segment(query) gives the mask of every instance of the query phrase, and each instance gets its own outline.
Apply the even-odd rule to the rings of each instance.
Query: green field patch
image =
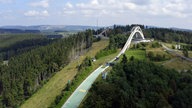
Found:
[[[143,60],[147,59],[146,58],[145,50],[139,50],[135,49],[137,50],[127,50],[125,53],[128,58],[131,58],[129,57],[134,56],[135,59]]]
[[[170,63],[169,61],[166,63],[164,63],[164,66],[171,69],[174,69],[182,71],[183,70],[191,70],[192,68],[192,63],[188,61],[184,60],[180,58],[175,58],[174,60],[170,60]]]

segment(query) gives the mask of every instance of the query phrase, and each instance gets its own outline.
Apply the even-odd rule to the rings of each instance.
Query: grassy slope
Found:
[[[187,69],[191,70],[192,68],[192,62],[189,62],[185,60],[183,60],[179,58],[176,58],[170,62],[166,63],[164,66],[168,68],[179,70],[189,70]]]
[[[192,51],[188,51],[189,57],[192,58]]]
[[[146,50],[147,54],[150,50],[151,51],[155,54],[159,54],[161,55],[166,54],[164,55],[171,57],[169,58],[173,58],[172,59],[165,61],[155,62],[155,64],[162,65],[163,65],[167,68],[179,70],[186,70],[190,69],[191,71],[192,67],[192,63],[185,60],[183,60],[177,57],[173,56],[170,54],[166,52],[165,52],[163,48],[152,48],[149,46],[147,46]],[[136,57],[134,58],[144,58],[141,56],[145,54],[143,51],[144,54],[142,54],[142,52],[138,52],[138,50],[134,50],[136,51],[132,50],[133,51],[129,50],[127,51],[126,52],[127,57],[129,57],[133,55],[134,56]],[[167,43],[165,44],[168,45],[170,48],[171,46],[171,44]],[[189,51],[189,56],[192,56],[192,53],[190,52]],[[181,52],[180,52],[181,54],[183,53]],[[140,55],[141,53],[142,55]]]
[[[51,102],[53,102],[56,96],[60,94],[63,89],[68,81],[68,80],[72,80],[75,75],[76,75],[77,71],[76,67],[78,64],[77,60],[75,60],[68,65],[59,72],[54,75],[45,85],[30,98],[22,105],[21,104],[21,108],[46,108],[50,106]],[[87,56],[93,57],[98,51],[104,48],[108,45],[108,40],[102,40],[102,41],[94,43],[92,49],[87,53],[83,56],[80,56],[79,61],[79,63],[81,63],[83,59]],[[99,61],[98,62],[99,64]]]
[[[174,44],[168,43],[164,43],[167,47],[172,48],[172,45],[176,45]],[[188,51],[189,57],[192,58],[192,51]],[[183,55],[182,50],[177,50],[179,54]],[[179,43],[182,45],[187,45],[184,43]]]
[[[171,60],[163,63],[166,64],[164,66],[168,68],[172,68],[178,70],[186,70],[190,69],[191,71],[192,67],[192,63],[185,60],[183,60],[177,57],[175,57]],[[167,47],[172,48],[172,44],[170,43],[164,43]],[[189,57],[191,57],[192,59],[192,51],[188,51],[189,55]],[[183,55],[182,50],[178,50],[177,53]],[[185,43],[181,43],[179,44],[183,44]],[[173,45],[175,45],[174,43]]]
[[[159,65],[163,65],[167,68],[179,70],[191,70],[192,68],[192,62],[189,62],[185,60],[183,60],[177,57],[173,56],[166,52],[165,52],[163,48],[152,48],[148,46],[146,49],[147,54],[150,50],[151,51],[155,54],[159,54],[161,55],[166,54],[164,55],[171,57],[169,58],[173,58],[171,59],[166,61],[156,62],[154,63]],[[127,57],[133,56],[138,59],[144,59],[145,57],[145,51],[139,50],[127,50],[126,53]],[[189,57],[190,55],[191,57],[192,53],[189,52]],[[181,53],[182,55],[182,52]]]
[[[191,58],[192,58],[192,51],[188,51],[188,57]],[[179,50],[177,53],[184,56],[182,50]]]

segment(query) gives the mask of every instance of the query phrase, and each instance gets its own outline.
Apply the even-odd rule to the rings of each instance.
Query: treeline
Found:
[[[119,34],[124,34],[129,33],[134,26],[140,26],[142,30],[143,29],[146,27],[143,25],[137,24],[133,24],[131,25],[125,25],[127,26],[119,25],[115,25],[114,24],[113,29],[110,28],[106,28],[108,29],[107,32],[107,36],[109,36]],[[104,28],[100,28],[102,29],[99,29],[95,31],[93,31],[93,34],[96,35],[100,33],[104,30]]]
[[[123,26],[119,25],[115,25],[114,24],[113,29],[108,29],[107,33],[107,37],[108,36],[119,34],[128,34],[129,36],[131,29],[135,26],[140,26],[143,31],[145,37],[148,38],[152,38],[163,41],[164,42],[172,42],[172,41],[185,43],[190,44],[192,43],[192,32],[183,31],[175,30],[167,28],[157,28],[153,27],[153,28],[146,26],[137,24],[134,24],[130,25]],[[100,33],[105,29],[99,29],[99,30],[94,32],[94,34]]]
[[[14,107],[18,107],[22,102],[28,98],[39,88],[56,72],[66,65],[73,59],[78,55],[82,53],[86,49],[91,47],[92,43],[92,31],[88,30],[85,32],[81,32],[75,35],[56,41],[46,46],[43,46],[32,50],[17,56],[11,58],[9,61],[8,65],[0,65],[0,108]]]
[[[192,33],[190,32],[182,31],[178,31],[170,29],[162,28],[151,28],[143,30],[145,36],[149,38],[152,38],[163,41],[164,42],[172,42],[172,41],[185,43],[190,44],[192,43]]]
[[[15,43],[11,45],[6,47],[0,48],[0,60],[7,60],[12,57],[23,53],[28,51],[32,49],[40,46],[44,46],[49,44],[54,41],[56,40],[53,40],[44,38],[40,38],[38,39],[29,39],[18,42]]]
[[[114,35],[110,35],[110,39],[109,46],[110,49],[123,48],[123,47],[125,44],[128,38],[128,35],[124,34],[116,34]]]
[[[186,49],[192,51],[192,45],[190,44],[186,45],[181,45],[181,49]]]
[[[40,33],[40,31],[38,30],[28,30],[14,29],[4,29],[0,28],[0,32],[1,34],[14,33]]]
[[[143,25],[137,24],[133,24],[131,25],[127,25],[123,26],[119,25],[114,25],[113,28],[113,34],[119,34],[120,33],[121,34],[130,32],[133,27],[136,26],[140,26],[141,29],[144,29],[146,27]]]
[[[109,37],[109,45],[104,49],[100,51],[96,54],[95,58],[98,59],[105,56],[115,53],[116,53],[118,48],[123,48],[123,47],[127,40],[127,35],[123,34],[118,34],[114,35],[116,34],[111,34]]]
[[[37,39],[45,38],[46,37],[41,34],[28,33],[24,33],[22,34],[0,34],[0,48],[8,47],[9,46],[14,44],[18,42],[20,42],[24,40]]]
[[[102,80],[94,83],[87,98],[84,102],[82,108],[86,107],[87,108],[144,108],[172,108],[170,107],[177,108],[192,108],[192,72],[179,73],[174,70],[165,69],[164,67],[156,65],[154,63],[143,61],[138,61],[133,59],[129,60],[124,56],[122,61],[114,66],[112,70],[108,75],[106,80]]]

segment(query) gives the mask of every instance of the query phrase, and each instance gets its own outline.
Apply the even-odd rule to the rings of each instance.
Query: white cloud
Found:
[[[49,6],[49,0],[41,0],[41,1],[30,3],[31,6],[35,7],[39,7],[48,8]]]
[[[52,24],[60,22],[64,22],[68,24],[72,23],[73,24],[79,24],[79,23],[87,25],[96,23],[96,19],[99,19],[101,24],[105,25],[112,24],[116,23],[117,24],[139,23],[164,26],[165,25],[170,26],[179,24],[184,26],[187,25],[192,26],[192,0],[31,0],[0,0],[1,9],[0,10],[0,23],[10,23],[9,20],[5,21],[1,20],[5,16],[15,17],[15,19],[18,20],[18,24],[20,19],[28,23],[27,19],[31,21],[34,19],[40,19],[38,18],[46,19],[47,23],[52,23]],[[5,11],[10,9],[14,10],[11,14]],[[27,18],[25,16],[31,16],[32,18],[29,17]],[[35,21],[29,23],[36,23]],[[49,15],[49,18],[45,17]],[[64,18],[66,20],[60,20]]]
[[[58,13],[65,16],[70,15],[72,15],[76,13],[76,10],[72,7],[74,7],[73,4],[72,4],[69,2],[68,1],[65,5],[65,6],[62,12],[60,12]]]
[[[88,2],[84,2],[76,3],[74,6],[75,9],[72,11],[78,11],[75,13],[77,13],[81,12],[86,14],[87,13],[87,15],[90,15],[90,12],[88,12],[84,12],[88,10],[91,11],[92,15],[100,13],[102,13],[102,10],[107,10],[108,14],[105,13],[105,15],[107,15],[111,14],[118,15],[113,13],[117,13],[121,15],[128,13],[146,14],[150,15],[159,16],[169,16],[174,17],[181,18],[189,16],[192,9],[191,7],[192,1],[188,0],[187,1],[177,0],[136,0],[91,0]],[[68,8],[70,7],[69,5]],[[66,7],[67,9],[67,6]]]
[[[162,1],[164,2],[158,1],[154,2],[148,5],[148,9],[147,7],[146,10],[150,15],[161,16],[170,16],[178,18],[184,18],[190,16],[190,13],[189,15],[188,11],[192,11],[192,8],[191,10],[187,8],[189,7],[189,5],[185,3],[184,3],[181,1],[177,0],[173,2],[171,0],[169,1]]]
[[[49,16],[49,14],[47,10],[39,11],[33,10],[31,10],[24,13],[25,16],[36,17],[45,17]]]
[[[133,3],[126,3],[124,4],[125,8],[132,10],[137,9],[137,6]]]
[[[87,17],[89,17],[93,16],[94,12],[93,10],[82,10],[81,13],[82,14]]]
[[[67,2],[65,6],[67,7],[65,8],[73,8],[73,5],[69,2]]]
[[[76,13],[75,11],[71,10],[64,10],[63,13],[64,16],[68,15],[72,15]],[[61,14],[62,14],[62,13],[61,12]]]
[[[89,3],[91,3],[91,5],[99,5],[99,1],[97,0],[93,0]]]

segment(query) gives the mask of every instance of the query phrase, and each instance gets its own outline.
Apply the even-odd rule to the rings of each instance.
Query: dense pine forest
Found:
[[[125,55],[121,62],[115,65],[108,75],[106,80],[102,80],[94,83],[87,98],[84,102],[82,108],[86,107],[87,108],[144,108],[172,108],[170,107],[177,108],[192,108],[192,72],[180,73],[174,70],[166,69],[162,66],[158,66],[151,62],[134,60],[134,59],[128,61]]]
[[[57,41],[55,40],[44,38],[40,38],[38,39],[29,39],[18,42],[15,43],[6,47],[0,48],[0,59],[3,60],[8,60],[12,57],[18,55],[19,55],[25,52],[30,51],[30,50],[38,47],[47,45],[51,43],[52,42]]]
[[[18,107],[22,102],[28,98],[35,92],[56,72],[57,72],[63,67],[66,65],[77,56],[81,54],[90,48],[92,44],[92,39],[93,39],[91,30],[87,30],[87,31],[79,33],[69,37],[63,39],[57,40],[46,45],[47,42],[45,42],[45,46],[41,46],[10,58],[9,61],[8,65],[3,65],[1,62],[0,69],[0,108],[7,107]],[[23,45],[26,45],[24,40],[23,44],[19,44],[15,45],[16,49]],[[29,43],[28,43],[27,45],[34,45]],[[13,48],[14,50],[14,47],[10,47]]]
[[[34,33],[36,34],[30,33],[21,33],[19,34],[0,34],[0,49],[5,47],[9,47],[9,46],[14,44],[17,43],[22,42],[20,41],[35,39],[41,39],[46,37],[41,33],[36,33],[38,34]]]
[[[178,42],[190,44],[192,43],[192,32],[183,31],[179,31],[170,29],[162,28],[148,28],[150,29],[146,29],[145,28],[144,33],[147,37],[156,39],[160,40],[164,42],[170,42],[174,41],[180,43]]]

